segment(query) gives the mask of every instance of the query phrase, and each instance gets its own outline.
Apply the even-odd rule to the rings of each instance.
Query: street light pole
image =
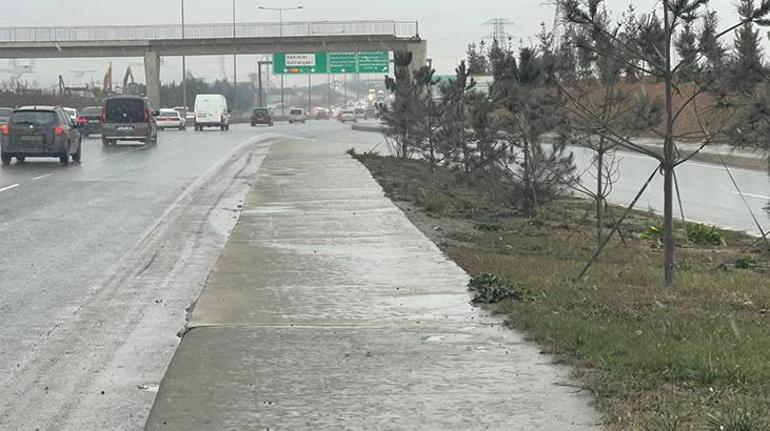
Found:
[[[187,103],[187,91],[186,68],[186,56],[182,55],[182,75],[183,73],[182,82],[182,99],[185,115],[187,115],[188,106]],[[182,39],[185,39],[185,11],[184,7],[185,3],[185,0],[181,0],[181,8],[182,30]]]
[[[237,86],[238,83],[237,78],[237,48],[234,43],[233,68],[234,66],[234,79],[233,102],[233,111],[236,111],[237,107],[237,99],[238,95]],[[236,28],[236,0],[233,0],[233,4],[232,8],[233,12],[233,37],[234,41],[237,37]]]
[[[283,12],[290,10],[299,10],[304,8],[304,6],[300,5],[299,6],[289,7],[274,7],[258,6],[258,9],[262,10],[277,11],[279,14],[279,37],[283,37]],[[284,83],[284,77],[282,73],[280,77],[281,87],[281,112],[282,116],[285,115]]]

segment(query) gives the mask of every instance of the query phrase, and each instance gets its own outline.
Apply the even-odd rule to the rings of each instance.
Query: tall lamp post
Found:
[[[237,99],[238,95],[237,88],[238,81],[237,80],[237,49],[234,42],[234,52],[233,58],[234,72],[233,70],[234,76],[233,105],[233,111],[237,110]],[[237,37],[236,30],[236,0],[232,0],[233,24],[233,37],[234,41]]]
[[[182,71],[183,75],[182,80],[182,98],[184,110],[186,116],[188,107],[187,104],[187,91],[186,68],[186,56],[182,55]],[[181,12],[182,34],[182,39],[185,39],[185,10],[184,8],[185,4],[185,0],[181,0]]]
[[[277,11],[279,14],[279,37],[283,37],[283,12],[291,10],[299,10],[305,8],[302,5],[290,7],[268,7],[259,5],[258,9],[262,10],[273,11]],[[281,112],[282,116],[285,115],[284,87],[284,77],[282,73],[280,77],[281,85]]]

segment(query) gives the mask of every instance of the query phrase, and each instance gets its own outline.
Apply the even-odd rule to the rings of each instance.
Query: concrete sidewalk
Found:
[[[569,385],[569,369],[553,365],[519,334],[499,325],[499,321],[470,306],[466,291],[467,275],[427,240],[385,196],[364,167],[343,153],[346,147],[329,143],[290,140],[274,144],[261,169],[236,227],[191,316],[189,328],[164,378],[145,429],[150,430],[276,430],[322,429],[381,430],[594,430],[599,420],[586,394]]]

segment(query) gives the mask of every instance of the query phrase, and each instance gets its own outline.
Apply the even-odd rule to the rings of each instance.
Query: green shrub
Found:
[[[659,225],[654,225],[648,227],[645,231],[640,234],[640,238],[646,240],[656,241],[662,239],[663,233],[663,228]]]
[[[525,301],[528,297],[525,290],[506,279],[493,274],[486,273],[475,276],[468,282],[468,290],[473,294],[472,304],[494,304],[499,303],[505,300],[512,300]]]
[[[426,212],[434,214],[441,214],[450,207],[448,200],[442,195],[433,191],[420,188],[413,196],[413,202],[420,207],[422,207]]]
[[[734,262],[734,267],[737,269],[741,269],[745,270],[747,269],[751,269],[754,265],[753,259],[750,257],[744,256],[742,256],[737,258]]]
[[[687,235],[690,241],[699,245],[722,245],[723,241],[723,236],[720,230],[714,226],[697,223],[686,223],[686,229]]]

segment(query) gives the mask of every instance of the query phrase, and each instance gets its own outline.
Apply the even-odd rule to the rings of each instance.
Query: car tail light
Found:
[[[106,123],[107,121],[107,116],[106,112],[107,110],[105,105],[102,109],[101,116],[101,121],[102,123]]]
[[[4,125],[0,126],[0,133],[5,136],[7,136],[9,133],[10,128],[9,127],[7,124],[2,124]]]
[[[150,111],[147,109],[145,109],[144,112],[144,121],[145,123],[149,123],[150,121]]]
[[[79,126],[83,126],[87,125],[88,121],[87,117],[81,116],[77,118],[77,123]]]
[[[65,133],[65,129],[63,125],[58,125],[54,130],[54,134],[57,136],[63,136]]]

